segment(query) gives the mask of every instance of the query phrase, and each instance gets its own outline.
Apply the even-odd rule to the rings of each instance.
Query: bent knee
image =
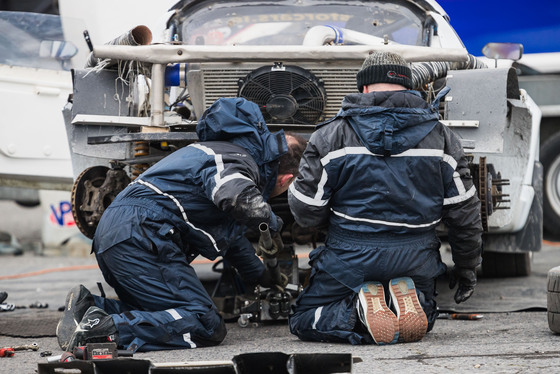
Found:
[[[218,314],[211,311],[200,317],[201,322],[205,327],[208,334],[200,335],[192,338],[199,348],[200,347],[215,346],[220,344],[225,338],[227,334],[227,330],[223,318]]]
[[[221,323],[213,331],[209,336],[201,336],[193,337],[193,341],[196,343],[197,347],[206,347],[219,345],[225,338],[227,334],[227,330],[225,324],[222,319]]]

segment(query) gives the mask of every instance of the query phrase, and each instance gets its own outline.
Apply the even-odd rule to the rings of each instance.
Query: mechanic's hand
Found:
[[[266,248],[262,235],[259,239],[257,250],[257,255],[262,256],[266,256],[271,257],[276,255],[280,251],[284,248],[284,246],[281,235],[277,232],[271,234],[272,244],[272,248]]]
[[[454,266],[451,271],[450,276],[449,288],[452,289],[458,284],[458,287],[454,297],[456,303],[458,304],[465,301],[470,298],[474,291],[474,289],[477,283],[477,278],[475,269],[471,269],[461,268]]]
[[[267,266],[258,281],[258,282],[262,287],[267,288],[276,289],[282,292],[286,286],[288,282],[288,277],[284,274],[279,271],[276,271],[276,269],[269,269]]]

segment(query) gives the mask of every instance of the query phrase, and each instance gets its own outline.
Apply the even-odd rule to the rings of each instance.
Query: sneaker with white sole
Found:
[[[397,317],[387,306],[385,299],[385,293],[383,285],[379,282],[368,282],[363,284],[359,292],[357,308],[360,319],[367,328],[375,343],[379,345],[392,344],[397,342],[399,334]]]
[[[413,342],[421,340],[426,335],[428,324],[427,318],[419,302],[413,280],[409,277],[393,278],[389,284],[389,289],[393,305],[397,313],[399,328],[399,341],[408,342]]]
[[[78,326],[84,315],[91,306],[95,305],[93,297],[89,290],[84,285],[77,285],[70,290],[67,295],[63,314],[57,325],[56,332],[59,345],[62,349],[66,351],[68,347],[68,343],[72,335]]]

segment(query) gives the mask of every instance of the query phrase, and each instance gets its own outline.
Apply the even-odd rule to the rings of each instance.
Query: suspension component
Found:
[[[150,153],[149,147],[149,143],[144,141],[138,141],[134,143],[134,158],[139,157],[148,156]],[[146,170],[147,170],[150,165],[146,163],[139,163],[131,165],[132,180],[136,179],[136,178]]]
[[[86,237],[92,239],[99,221],[103,213],[120,191],[121,191],[130,183],[130,179],[127,174],[123,169],[124,164],[112,163],[113,168],[110,169],[105,166],[97,166],[91,167],[85,170],[77,177],[72,190],[71,199],[72,213],[77,226]]]
[[[494,166],[486,163],[486,157],[480,157],[478,165],[474,164],[470,167],[477,187],[478,196],[481,202],[481,219],[484,232],[488,232],[488,218],[496,210],[501,210],[510,209],[509,202],[510,204],[509,194],[503,193],[503,186],[508,186],[511,182],[507,179],[503,179],[500,172],[496,172]]]

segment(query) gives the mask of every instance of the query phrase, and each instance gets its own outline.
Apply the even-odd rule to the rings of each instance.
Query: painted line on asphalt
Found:
[[[18,279],[42,275],[50,273],[70,271],[89,270],[100,269],[96,263],[91,265],[79,265],[64,267],[47,269],[31,272],[9,275],[0,276],[0,280]],[[196,259],[190,263],[191,265],[210,264],[215,263],[219,260]],[[308,253],[298,254],[298,257],[308,258]]]
[[[10,275],[0,276],[0,280],[18,279],[46,274],[56,272],[86,270],[99,269],[97,264],[92,265],[81,265],[65,267],[49,269],[45,269],[38,271],[18,274]],[[219,260],[197,259],[193,260],[190,265],[194,265],[209,264],[215,263]],[[555,242],[547,240],[543,240],[542,243],[546,245],[551,246],[560,247],[560,242]],[[309,253],[297,253],[299,258],[308,258]]]

